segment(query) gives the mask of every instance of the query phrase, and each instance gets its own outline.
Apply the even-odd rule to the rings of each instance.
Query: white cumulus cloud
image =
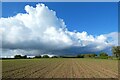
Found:
[[[85,51],[84,48],[86,48],[87,52],[95,52],[103,50],[113,45],[117,45],[118,36],[116,35],[118,34],[117,32],[113,32],[106,34],[102,34],[98,36],[90,35],[85,31],[81,32],[68,31],[66,26],[64,20],[57,17],[55,11],[51,10],[46,6],[43,4],[37,4],[36,7],[31,7],[33,6],[26,5],[25,8],[26,13],[19,13],[16,15],[11,17],[5,18],[1,18],[0,21],[0,34],[2,37],[0,40],[2,41],[3,55],[14,55],[19,53],[25,55],[23,54],[32,55],[38,55],[44,53],[49,54],[47,53],[54,54],[60,54],[73,53],[74,50],[77,50],[74,52],[78,53],[83,51],[83,52]],[[78,49],[78,52],[77,51]]]

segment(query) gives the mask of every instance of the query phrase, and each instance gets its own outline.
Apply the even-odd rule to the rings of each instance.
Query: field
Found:
[[[3,60],[2,63],[3,68],[2,71],[2,77],[5,78],[118,78],[118,61],[116,60],[98,59],[82,59],[74,58],[76,59],[70,58],[68,59],[64,58],[54,58],[52,59],[21,59],[7,60]]]

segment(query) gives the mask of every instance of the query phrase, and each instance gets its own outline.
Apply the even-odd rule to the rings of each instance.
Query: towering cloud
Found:
[[[112,46],[115,45],[117,45],[117,32],[107,33],[109,34],[104,34],[97,36],[90,35],[86,32],[85,31],[81,32],[68,31],[64,21],[56,16],[56,12],[52,10],[51,10],[46,6],[43,4],[37,4],[35,8],[26,4],[25,9],[26,13],[19,13],[13,17],[3,18],[0,19],[0,34],[2,37],[0,40],[2,41],[3,55],[5,56],[10,55],[21,54],[26,55],[24,54],[30,55],[34,55],[45,54],[43,53],[58,55],[69,54],[73,54],[83,52],[95,52],[107,49]]]

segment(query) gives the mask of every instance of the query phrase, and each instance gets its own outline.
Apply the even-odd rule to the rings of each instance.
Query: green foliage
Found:
[[[84,57],[87,58],[93,58],[98,55],[96,54],[84,54]]]
[[[52,56],[52,58],[58,58],[58,56]]]
[[[99,58],[104,59],[108,59],[108,54],[104,52],[102,52],[99,54]]]
[[[108,59],[108,56],[101,56],[98,58],[104,59]]]
[[[113,55],[115,55],[120,61],[120,46],[113,46],[112,49]]]
[[[79,54],[78,56],[77,54],[77,58],[84,58],[84,55],[83,54]]]
[[[59,58],[76,58],[76,56],[59,56]]]
[[[20,55],[15,55],[14,58],[19,59],[23,56]]]
[[[77,58],[94,58],[98,55],[93,53],[92,55],[92,53],[90,54],[81,54],[77,55]]]
[[[101,56],[108,56],[108,54],[104,52],[102,52],[98,55]]]
[[[27,57],[27,55],[22,56],[23,59],[26,59]]]
[[[88,54],[84,54],[85,59],[86,58],[89,58],[91,56]]]
[[[27,57],[27,55],[22,56],[20,55],[15,55],[14,58],[17,59],[26,59]]]
[[[41,55],[37,56],[34,57],[36,58],[41,58]]]
[[[45,58],[49,58],[49,56],[48,55],[44,55],[41,57]]]
[[[113,59],[113,56],[108,56],[108,59]]]
[[[90,57],[96,57],[98,55],[96,54],[90,54]]]

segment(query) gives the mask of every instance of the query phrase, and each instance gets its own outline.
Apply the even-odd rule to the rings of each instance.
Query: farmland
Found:
[[[4,60],[2,62],[2,67],[3,65],[2,73],[2,77],[5,78],[117,78],[118,76],[118,61],[116,60],[98,59],[88,59],[70,58],[69,59],[63,58],[51,58],[47,59],[22,59]]]

